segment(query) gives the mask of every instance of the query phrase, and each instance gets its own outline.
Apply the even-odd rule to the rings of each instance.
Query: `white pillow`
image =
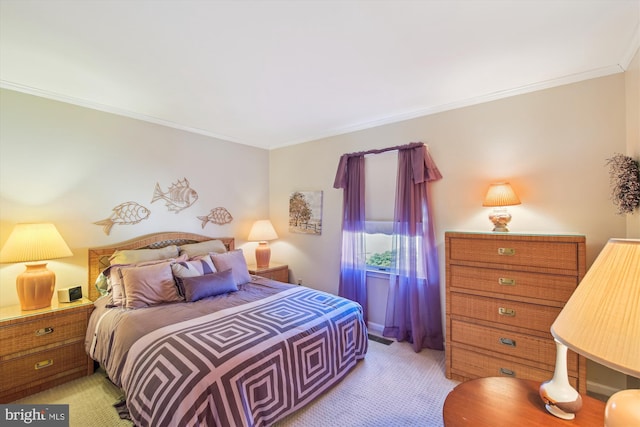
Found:
[[[188,258],[193,258],[199,256],[207,255],[210,253],[223,253],[227,252],[226,246],[224,244],[221,240],[211,240],[202,242],[190,244],[186,244],[179,247],[180,255],[187,254]]]
[[[118,250],[109,258],[110,265],[123,264],[137,264],[142,262],[175,258],[179,256],[178,246],[174,245],[172,245],[158,249],[146,249],[124,250]]]

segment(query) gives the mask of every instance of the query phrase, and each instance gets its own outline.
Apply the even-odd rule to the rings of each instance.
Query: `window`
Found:
[[[368,271],[387,272],[391,269],[395,260],[395,256],[393,253],[392,241],[393,221],[367,221],[365,224],[365,245],[366,265]]]

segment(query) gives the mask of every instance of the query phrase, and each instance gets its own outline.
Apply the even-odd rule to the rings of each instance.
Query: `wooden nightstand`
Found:
[[[573,421],[563,420],[552,415],[546,411],[544,404],[538,393],[540,382],[515,378],[495,377],[486,377],[461,383],[450,392],[445,401],[443,409],[443,419],[445,427],[507,427],[516,426],[520,427],[559,426],[602,427],[604,420],[605,403],[583,394],[583,405]]]
[[[94,307],[93,302],[85,298],[71,303],[59,303],[54,296],[51,307],[23,312],[19,305],[15,306],[0,307],[0,403],[7,403],[60,384],[93,373],[93,362],[85,352],[84,343],[89,316]]]
[[[269,267],[265,268],[257,268],[255,264],[248,266],[249,273],[255,275],[274,280],[282,282],[288,283],[289,279],[289,274],[288,265],[275,263],[270,263]]]

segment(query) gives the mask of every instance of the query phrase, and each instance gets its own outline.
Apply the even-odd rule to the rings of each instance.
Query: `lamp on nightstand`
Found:
[[[274,240],[278,238],[278,236],[270,220],[258,220],[253,225],[248,237],[248,241],[258,241],[259,243],[255,253],[257,268],[267,268],[270,262],[271,250],[268,244],[268,240]]]
[[[640,240],[626,239],[610,239],[552,325],[551,332],[556,341],[559,354],[553,379],[541,385],[540,392],[549,412],[563,419],[573,419],[572,399],[580,399],[579,395],[568,383],[566,363],[566,348],[570,349],[598,363],[631,376],[640,377]],[[640,426],[640,390],[623,390],[610,397],[605,410],[605,427]]]
[[[507,226],[512,217],[505,207],[522,204],[520,200],[508,182],[499,182],[490,184],[483,202],[482,206],[494,208],[489,215],[489,218],[494,225],[493,232],[509,232]]]
[[[41,261],[73,256],[73,254],[56,228],[53,224],[17,224],[0,252],[0,263],[35,262],[32,264],[26,264],[26,270],[17,276],[16,287],[22,310],[33,310],[50,306],[55,286],[55,274],[46,268],[47,263]]]

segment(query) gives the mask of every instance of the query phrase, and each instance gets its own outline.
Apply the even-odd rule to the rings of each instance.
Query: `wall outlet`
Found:
[[[302,279],[298,279],[297,283],[299,284],[297,285],[302,285]]]

